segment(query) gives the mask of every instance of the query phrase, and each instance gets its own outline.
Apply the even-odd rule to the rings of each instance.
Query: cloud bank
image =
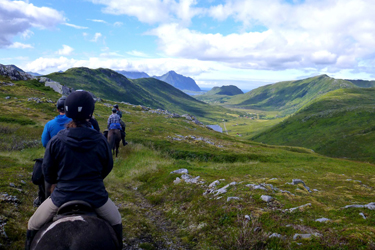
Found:
[[[25,38],[33,33],[28,29],[33,28],[46,29],[50,29],[54,28],[58,24],[64,22],[65,20],[64,16],[59,12],[51,8],[45,7],[37,7],[30,3],[25,2],[21,1],[0,0],[0,48],[9,47],[12,43],[12,38],[19,34],[23,34]]]

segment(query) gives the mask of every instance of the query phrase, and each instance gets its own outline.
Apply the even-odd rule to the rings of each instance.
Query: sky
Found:
[[[8,65],[13,64],[28,72],[46,74],[75,67],[108,68],[115,70],[136,71],[144,72],[152,76],[160,76],[172,70],[180,74],[193,78],[201,88],[209,88],[214,86],[235,85],[244,90],[250,90],[266,84],[289,80],[301,79],[322,74],[341,79],[354,79],[373,80],[375,76],[375,0],[193,0],[36,0],[20,1],[0,0],[0,64]]]

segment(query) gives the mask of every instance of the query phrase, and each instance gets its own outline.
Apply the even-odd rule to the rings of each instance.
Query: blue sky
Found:
[[[336,78],[365,79],[374,79],[375,47],[375,2],[371,0],[164,0],[40,0],[19,1],[0,0],[0,64],[14,64],[25,70],[45,74],[74,67],[109,68],[116,70],[141,71],[153,75],[161,75],[171,70],[192,78],[202,87],[209,87],[233,84],[243,89],[248,90],[270,83],[305,78],[325,73]]]

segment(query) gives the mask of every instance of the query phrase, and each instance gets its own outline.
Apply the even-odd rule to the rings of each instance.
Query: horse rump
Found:
[[[42,227],[35,236],[31,245],[31,250],[87,250],[100,250],[104,249],[109,250],[115,250],[119,249],[119,243],[116,237],[116,235],[112,227],[105,221],[97,217],[84,215],[76,215],[72,216],[63,217],[53,222],[47,224]]]

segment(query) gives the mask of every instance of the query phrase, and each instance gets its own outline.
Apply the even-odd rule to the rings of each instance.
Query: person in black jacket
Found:
[[[103,180],[111,171],[113,167],[113,160],[110,148],[104,136],[90,126],[89,120],[93,113],[95,104],[91,95],[85,91],[75,91],[66,98],[65,106],[66,115],[74,120],[68,124],[66,129],[62,130],[48,142],[45,153],[42,167],[46,182],[52,185],[51,194],[38,208],[28,222],[28,227],[26,245],[25,249],[29,249],[32,239],[36,233],[43,225],[51,220],[56,213],[59,207],[66,202],[74,200],[81,200],[90,203],[95,209],[97,214],[104,219],[108,221],[116,233],[121,246],[122,246],[122,221],[121,216],[117,208],[109,197],[104,185]]]

